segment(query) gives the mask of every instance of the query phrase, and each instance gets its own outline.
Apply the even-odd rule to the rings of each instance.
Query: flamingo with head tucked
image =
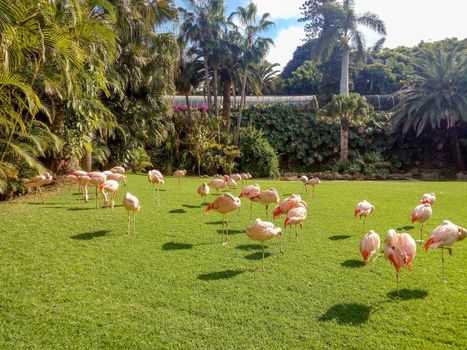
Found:
[[[273,219],[281,215],[286,214],[292,209],[296,207],[299,203],[303,205],[307,208],[307,203],[302,200],[300,196],[300,195],[293,194],[278,204],[273,211]]]
[[[247,228],[245,232],[248,237],[253,240],[261,242],[262,252],[262,260],[264,263],[264,242],[273,238],[278,237],[281,239],[281,246],[280,250],[283,254],[282,243],[282,230],[274,225],[275,224],[268,222],[260,220],[262,219],[257,218],[254,223]]]
[[[355,218],[359,218],[363,217],[363,232],[365,231],[365,227],[366,217],[370,215],[375,209],[375,208],[372,204],[365,200],[359,202],[354,210],[354,216]]]
[[[360,243],[360,250],[362,257],[363,257],[365,266],[370,258],[377,252],[380,247],[380,237],[375,231],[371,230],[366,234],[364,235]],[[373,261],[376,260],[377,256]]]
[[[251,198],[250,197],[251,201],[260,203],[265,205],[266,217],[268,220],[268,208],[270,204],[275,203],[279,203],[280,199],[280,196],[277,190],[273,188],[264,191],[262,191],[255,196]]]
[[[43,200],[41,187],[48,184],[52,183],[53,179],[53,178],[48,172],[44,175],[39,175],[27,180],[26,185],[28,189],[33,188],[35,189],[34,196],[34,201],[36,198],[37,193],[39,193],[42,203],[44,203],[44,200]]]
[[[90,178],[90,179],[89,183],[95,186],[95,203],[97,209],[98,207],[98,188],[107,180],[107,176],[104,173],[100,172],[91,172],[87,174]]]
[[[429,248],[434,249],[441,248],[442,273],[443,277],[443,281],[446,282],[445,278],[444,259],[444,249],[448,250],[450,256],[452,254],[452,250],[451,246],[455,243],[464,239],[467,237],[467,231],[466,229],[456,225],[448,220],[444,220],[442,224],[434,229],[431,234],[431,235],[425,244],[425,251],[428,251]]]
[[[396,270],[397,292],[399,297],[399,287],[400,269],[403,267],[407,267],[410,272],[411,268],[411,264],[416,254],[416,244],[412,237],[406,233],[397,234],[396,231],[392,229],[388,231],[385,241],[385,245],[384,250],[385,257],[389,259]]]
[[[161,172],[157,170],[151,170],[149,171],[148,172],[148,181],[152,183],[154,195],[156,190],[154,187],[155,184],[157,184],[157,205],[160,205],[160,185],[166,184],[165,183],[164,178]]]
[[[436,202],[436,198],[435,193],[425,193],[422,198],[421,201],[421,203],[425,204],[426,203],[430,204],[432,207],[435,202]]]
[[[203,184],[199,186],[197,191],[199,195],[203,198],[203,203],[201,204],[205,204],[206,202],[206,197],[209,193],[210,191],[210,187],[205,183],[203,183]]]
[[[307,216],[307,209],[306,205],[300,202],[296,205],[296,206],[289,211],[288,210],[287,216],[284,222],[284,228],[286,229],[287,226],[291,226],[294,225],[295,227],[295,234],[297,238],[298,236],[297,226],[299,225],[301,229],[302,232],[303,230],[303,223]]]
[[[125,168],[121,166],[114,166],[110,171],[114,173],[124,174],[125,172]]]
[[[423,243],[423,231],[424,225],[430,218],[432,214],[432,211],[431,206],[429,203],[425,203],[419,205],[414,209],[412,214],[411,221],[412,223],[419,222],[420,224],[420,239],[417,243]]]
[[[239,196],[240,198],[243,197],[250,199],[250,219],[251,221],[252,211],[252,205],[253,201],[251,201],[251,198],[256,197],[261,191],[260,186],[257,184],[253,184],[255,185],[250,185],[243,188]]]
[[[177,178],[178,182],[178,187],[180,190],[181,182],[181,178],[187,175],[187,170],[182,169],[184,170],[182,170],[177,170],[173,172],[173,176]]]
[[[225,238],[225,230],[228,236],[228,222],[226,219],[227,214],[236,210],[240,208],[241,202],[240,198],[234,196],[229,193],[225,193],[214,200],[214,202],[204,209],[205,213],[208,213],[213,210],[223,215],[222,224],[222,244],[227,244],[228,241]],[[226,229],[223,228],[226,227]]]
[[[136,234],[135,213],[141,209],[138,198],[130,193],[126,193],[126,194],[122,201],[123,207],[127,210],[128,218],[128,236],[130,233],[130,212],[134,213],[133,214],[133,233]]]

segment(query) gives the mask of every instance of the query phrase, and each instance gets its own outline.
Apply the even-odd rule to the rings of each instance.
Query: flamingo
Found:
[[[274,225],[273,223],[269,222],[263,221],[258,217],[253,224],[247,228],[245,232],[248,237],[252,240],[261,242],[262,252],[262,260],[264,265],[264,242],[273,238],[278,237],[281,239],[281,246],[280,251],[283,255],[282,242],[282,230]]]
[[[225,223],[227,234],[228,236],[228,222],[226,219],[227,214],[240,208],[241,202],[240,198],[234,196],[229,193],[225,193],[214,200],[214,202],[204,209],[205,213],[209,213],[212,209],[213,210],[223,215],[222,224],[222,244],[227,244],[224,233],[224,225]]]
[[[114,166],[110,171],[114,173],[124,174],[125,172],[125,168],[121,166]]]
[[[366,267],[367,262],[371,256],[372,256],[377,252],[380,247],[380,237],[375,231],[371,230],[366,234],[364,235],[360,243],[360,251],[364,261]],[[377,256],[373,261],[377,259],[379,257]]]
[[[248,172],[246,173],[247,179],[252,179],[252,175]]]
[[[130,212],[133,212],[133,230],[134,234],[136,233],[135,226],[135,213],[141,209],[138,198],[130,193],[126,193],[125,197],[124,197],[122,202],[123,206],[127,211],[128,217],[128,236],[130,233]]]
[[[48,172],[44,175],[39,175],[34,177],[30,179],[26,182],[26,186],[28,189],[33,188],[35,189],[34,196],[34,201],[36,198],[37,193],[39,193],[42,203],[44,203],[44,200],[43,200],[41,187],[48,184],[52,183],[53,179],[53,178]]]
[[[249,177],[247,173],[241,173],[242,182],[249,179]]]
[[[315,197],[315,186],[320,184],[320,179],[318,177],[314,177],[310,179],[309,179],[307,183],[305,185],[305,189],[307,185],[311,185],[312,187],[312,197]]]
[[[450,256],[452,254],[452,250],[451,246],[458,241],[464,240],[467,236],[467,231],[466,229],[456,225],[451,222],[445,219],[442,224],[434,229],[431,234],[431,235],[425,244],[425,251],[428,251],[429,248],[434,249],[441,248],[441,255],[442,267],[443,281],[446,282],[445,278],[444,259],[444,249],[448,250]]]
[[[423,243],[423,231],[424,225],[430,218],[432,214],[432,210],[430,204],[428,203],[424,203],[426,204],[421,204],[416,207],[413,211],[411,219],[411,222],[414,223],[418,221],[420,224],[420,239],[419,243]]]
[[[82,188],[83,190],[83,196],[85,203],[88,203],[88,198],[89,200],[88,193],[88,185],[91,180],[91,178],[87,175],[80,175],[76,177],[79,188]]]
[[[273,219],[283,214],[287,214],[290,210],[296,207],[300,203],[304,205],[306,209],[307,207],[307,203],[302,200],[300,196],[300,195],[293,194],[278,204],[275,208],[273,212]]]
[[[306,186],[308,181],[308,177],[304,175],[303,175],[299,177],[298,180],[303,182],[304,186],[305,192],[307,192],[307,188]]]
[[[425,193],[422,198],[421,203],[425,204],[426,203],[430,204],[432,207],[435,202],[436,202],[436,198],[435,193]]]
[[[410,272],[411,270],[411,264],[416,254],[416,244],[412,237],[406,233],[397,234],[395,230],[392,229],[388,231],[385,241],[384,253],[386,258],[390,260],[396,270],[397,290],[399,297],[399,288],[400,268],[406,266]]]
[[[151,170],[149,171],[148,172],[148,181],[152,183],[153,187],[153,191],[155,195],[155,193],[154,184],[157,184],[157,204],[159,207],[160,203],[160,185],[166,184],[165,183],[164,178],[161,172],[157,170]]]
[[[119,173],[112,173],[108,174],[106,170],[105,172],[103,172],[106,176],[108,180],[114,180],[120,183],[122,181],[125,187],[127,184],[127,176],[124,175]]]
[[[200,196],[204,199],[203,201],[203,205],[206,201],[206,197],[209,193],[210,191],[210,187],[205,183],[204,183],[198,187],[197,191]]]
[[[261,203],[265,205],[266,217],[268,220],[268,208],[270,204],[275,203],[279,203],[280,199],[280,196],[277,190],[273,188],[270,189],[265,191],[260,192],[257,196],[250,198],[251,200],[252,201]]]
[[[298,237],[297,226],[298,225],[300,225],[301,230],[303,230],[303,221],[306,219],[307,215],[307,210],[306,206],[302,203],[300,202],[292,209],[287,213],[287,216],[284,222],[284,228],[286,229],[287,225],[292,226],[290,225],[295,225],[295,231],[296,237]]]
[[[87,176],[88,174],[88,172],[80,170],[75,170],[67,175],[67,178],[75,178],[75,180],[78,184],[78,193],[80,193],[81,188],[78,182],[77,178],[80,176]]]
[[[354,211],[354,216],[355,218],[359,218],[363,217],[363,232],[365,231],[365,227],[366,217],[372,213],[375,209],[375,208],[372,204],[365,200],[364,200],[360,202],[359,202],[356,207]]]
[[[261,190],[259,185],[257,184],[253,184],[255,185],[250,185],[243,188],[239,196],[240,198],[243,197],[250,199],[250,218],[251,220],[252,212],[252,203],[251,198],[255,197],[259,194]]]
[[[231,178],[237,182],[239,182],[239,181],[243,183],[243,179],[241,175],[242,174],[240,174],[236,173],[238,174],[233,174],[232,173]]]
[[[237,187],[237,182],[231,177],[227,176],[227,183],[230,189],[233,189]]]
[[[90,178],[90,179],[89,183],[95,186],[95,194],[96,208],[98,208],[98,188],[107,180],[107,176],[104,173],[100,172],[91,172],[87,174]]]
[[[217,192],[222,189],[226,187],[226,176],[222,177],[224,178],[216,178],[209,182],[208,185],[210,188],[214,188]]]
[[[115,198],[117,194],[119,186],[118,182],[114,180],[106,180],[105,182],[100,185],[100,191],[102,194],[104,198],[104,207],[107,207],[108,203],[107,191],[111,193],[111,207],[113,210],[115,202]]]
[[[181,181],[181,177],[182,177],[186,176],[187,172],[186,170],[177,170],[173,172],[173,176],[177,178],[178,180],[178,187],[180,190]]]

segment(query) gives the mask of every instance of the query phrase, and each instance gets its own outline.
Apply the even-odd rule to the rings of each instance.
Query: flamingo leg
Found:
[[[365,226],[366,220],[366,216],[364,216],[363,219],[363,235],[365,232]]]
[[[424,224],[423,222],[420,226],[420,244],[422,244],[424,242],[423,237],[423,232]]]
[[[304,184],[304,188],[306,193],[307,193],[307,188],[306,184]]]
[[[265,207],[266,217],[268,221],[268,205],[266,205]]]
[[[181,181],[181,177],[178,177],[178,188],[180,191]]]
[[[280,252],[283,256],[284,252],[283,247],[282,235],[280,235]]]
[[[42,204],[44,204],[44,200],[42,195],[42,191],[40,187],[38,189],[40,197]]]
[[[128,210],[127,209],[128,223],[128,228],[127,233],[129,236],[130,232],[130,214]]]
[[[265,254],[264,247],[264,242],[261,242],[262,250],[262,267],[264,271],[264,258]]]
[[[445,265],[444,252],[444,248],[441,248],[441,253],[442,269],[443,282],[446,283],[447,283],[447,280],[445,278]]]
[[[160,206],[160,185],[158,182],[157,191],[157,205]]]
[[[396,274],[397,286],[397,296],[399,299],[399,281],[400,275],[399,277],[399,273],[397,270]]]
[[[224,231],[225,219],[225,215],[223,215],[222,222],[222,242],[220,243],[224,244],[225,240],[224,235]]]
[[[135,236],[136,234],[136,214],[137,213],[133,212],[133,232]]]

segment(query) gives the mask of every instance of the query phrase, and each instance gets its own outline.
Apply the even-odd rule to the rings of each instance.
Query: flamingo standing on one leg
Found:
[[[426,203],[430,204],[432,207],[435,202],[436,202],[436,198],[435,193],[425,193],[422,198],[421,203],[425,204]]]
[[[406,266],[410,272],[411,268],[411,264],[416,254],[416,243],[410,235],[406,233],[398,234],[395,230],[390,230],[388,231],[385,242],[384,253],[386,257],[390,260],[396,270],[397,292],[399,297],[399,288],[400,268]]]
[[[305,175],[301,176],[298,179],[298,180],[303,182],[304,185],[304,189],[306,193],[307,191],[307,187],[308,177]]]
[[[315,186],[320,184],[320,179],[318,177],[314,177],[310,179],[309,179],[307,183],[305,184],[305,188],[307,185],[311,185],[312,187],[312,196],[314,199],[315,195]]]
[[[130,212],[133,212],[133,229],[134,235],[136,232],[135,225],[135,213],[141,209],[138,198],[136,196],[129,194],[131,193],[126,193],[125,197],[123,199],[122,203],[124,207],[127,211],[128,217],[128,236],[130,233]]]
[[[105,182],[100,185],[100,191],[102,194],[104,198],[104,207],[107,207],[109,199],[108,198],[108,193],[106,192],[110,192],[111,195],[110,200],[111,205],[110,206],[112,210],[114,208],[115,200],[119,187],[119,185],[117,181],[113,180],[106,180]]]
[[[218,178],[214,179],[210,182],[207,184],[210,188],[214,188],[219,194],[219,190],[220,190],[226,187],[227,181],[227,177],[225,176],[222,178]]]
[[[34,196],[34,201],[36,198],[37,193],[39,193],[42,203],[44,203],[44,200],[43,200],[41,187],[48,184],[52,183],[53,179],[53,177],[48,172],[44,175],[39,175],[34,177],[30,179],[26,182],[26,186],[29,190],[29,188],[33,188],[35,189]]]
[[[155,191],[154,184],[157,184],[157,204],[159,207],[160,203],[160,185],[166,184],[165,183],[164,178],[161,172],[157,170],[152,170],[148,171],[148,181],[152,183],[153,187],[153,191],[155,195]]]
[[[275,237],[279,237],[281,240],[281,246],[280,251],[283,255],[282,242],[282,230],[274,225],[275,224],[268,222],[260,220],[262,219],[257,218],[253,224],[247,228],[245,232],[248,237],[253,240],[261,242],[263,267],[264,269],[264,242],[272,239]]]
[[[79,175],[81,176],[77,176],[77,181],[79,188],[82,188],[83,190],[83,194],[84,202],[87,203],[89,198],[88,195],[88,184],[90,183],[91,179],[88,175]]]
[[[300,203],[305,206],[306,209],[307,207],[307,203],[301,199],[300,195],[293,194],[278,204],[273,211],[273,219],[281,215],[286,214],[292,209],[296,207]]]
[[[363,217],[363,232],[365,231],[365,227],[366,217],[372,213],[375,209],[375,208],[372,204],[365,200],[359,202],[354,210],[354,216],[355,218],[359,218]]]
[[[303,221],[306,219],[307,215],[307,210],[306,206],[302,203],[298,203],[297,206],[290,210],[287,214],[287,216],[284,222],[284,228],[286,229],[287,225],[292,226],[290,225],[295,225],[295,234],[298,238],[297,225],[300,225],[301,231],[303,231]]]
[[[360,243],[360,250],[362,257],[363,257],[365,266],[366,266],[367,262],[371,256],[372,256],[377,252],[380,247],[380,237],[375,231],[371,230],[366,234],[364,235]],[[377,259],[379,255],[373,260],[373,261]]]
[[[201,204],[205,204],[206,202],[206,197],[209,193],[210,191],[210,187],[205,183],[204,183],[198,187],[197,191],[199,195],[203,198],[203,203]]]
[[[108,171],[104,171],[106,172],[103,172],[106,176],[108,180],[114,180],[120,183],[121,182],[123,182],[123,185],[126,186],[127,184],[127,176],[124,175],[119,173],[112,173],[111,171],[109,175]]]
[[[81,193],[81,187],[77,180],[78,177],[81,176],[87,176],[88,174],[88,172],[81,170],[75,170],[67,175],[68,178],[76,177],[75,178],[78,185],[78,193]]]
[[[125,172],[125,168],[121,166],[114,166],[110,171],[114,173],[124,174]]]
[[[257,184],[253,184],[255,185],[250,185],[243,188],[239,196],[240,198],[243,197],[250,199],[250,218],[251,220],[252,212],[252,205],[253,201],[251,201],[251,198],[255,197],[259,194],[261,190],[259,185]]]
[[[467,236],[467,231],[466,229],[456,225],[451,222],[445,219],[442,224],[434,229],[431,234],[431,235],[425,244],[425,252],[430,248],[434,249],[441,248],[442,273],[443,277],[443,281],[446,282],[445,275],[444,262],[444,249],[448,250],[450,256],[452,253],[452,248],[450,248],[453,244],[466,238]]]
[[[186,176],[187,172],[186,170],[177,170],[173,172],[173,176],[177,178],[178,180],[178,187],[180,190],[181,182],[181,177],[182,177]]]
[[[90,184],[94,185],[95,187],[95,203],[97,209],[98,207],[98,188],[107,180],[107,176],[104,173],[100,172],[91,172],[87,174],[90,178]]]
[[[423,231],[424,225],[430,218],[432,214],[432,210],[430,204],[428,203],[424,203],[426,204],[421,204],[416,207],[413,211],[411,219],[411,222],[414,223],[418,221],[420,224],[420,241],[417,242],[419,243],[423,243]]]
[[[241,202],[240,198],[234,196],[229,193],[225,193],[214,200],[214,202],[204,209],[205,213],[209,213],[212,209],[213,210],[223,215],[222,224],[222,244],[227,244],[228,241],[225,238],[225,231],[227,231],[228,236],[228,222],[226,219],[227,214],[240,208]],[[223,229],[225,224],[226,230]]]
[[[230,189],[234,189],[237,188],[237,182],[231,177],[227,176],[227,185],[228,185]]]
[[[239,175],[238,173],[236,174],[232,174],[230,177],[238,183],[238,182],[242,182],[243,185],[243,179],[240,173]]]
[[[279,203],[280,199],[280,196],[277,190],[273,188],[260,192],[257,196],[250,198],[251,200],[252,201],[261,203],[265,205],[266,217],[268,220],[268,208],[270,204],[275,203]]]

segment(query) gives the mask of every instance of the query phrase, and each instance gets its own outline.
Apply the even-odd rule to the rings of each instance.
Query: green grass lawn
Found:
[[[367,198],[377,208],[367,222],[367,228],[377,231],[383,240],[388,228],[403,228],[418,239],[418,227],[410,225],[410,213],[425,192],[436,192],[437,198],[432,217],[426,226],[427,234],[446,218],[460,225],[467,225],[467,183],[405,182],[324,182],[317,188],[316,199],[306,194],[309,209],[304,231],[297,239],[288,233],[284,237],[285,256],[279,254],[279,241],[268,242],[264,271],[262,267],[260,245],[249,240],[243,232],[249,224],[249,202],[243,199],[241,215],[230,215],[230,244],[221,246],[220,216],[216,213],[204,214],[195,188],[204,180],[185,177],[180,191],[174,178],[168,178],[161,194],[161,207],[156,206],[151,186],[143,175],[130,175],[128,186],[121,188],[115,209],[94,209],[93,197],[88,205],[79,204],[69,187],[47,192],[44,204],[32,203],[32,196],[0,205],[0,349],[34,348],[39,349],[137,349],[171,348],[184,349],[303,349],[338,348],[361,349],[418,349],[467,348],[466,322],[467,318],[467,242],[456,243],[453,255],[446,258],[447,284],[441,282],[440,251],[424,252],[419,246],[411,273],[404,269],[401,280],[401,299],[395,299],[396,287],[394,268],[382,257],[363,271],[358,247],[362,234],[362,224],[352,218],[355,203]],[[127,191],[139,197],[143,210],[136,215],[136,236],[126,234],[127,216],[121,205],[122,196]],[[258,180],[263,189],[275,187],[283,196],[304,191],[301,183]],[[264,207],[255,203],[253,216],[264,218]]]

